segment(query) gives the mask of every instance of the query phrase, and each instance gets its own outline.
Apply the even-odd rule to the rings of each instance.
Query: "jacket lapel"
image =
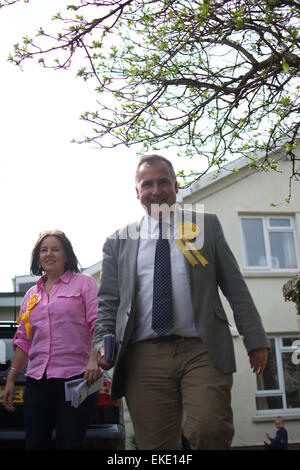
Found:
[[[134,300],[135,292],[136,279],[137,265],[137,258],[139,246],[140,238],[140,229],[141,221],[130,224],[128,227],[128,238],[126,246],[127,246],[128,266],[128,285],[130,288],[130,296],[132,301]],[[134,236],[130,235],[134,233]]]

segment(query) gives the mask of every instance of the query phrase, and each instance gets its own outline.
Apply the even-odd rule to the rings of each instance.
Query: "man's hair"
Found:
[[[176,174],[172,164],[169,160],[162,156],[157,154],[147,154],[142,156],[138,164],[136,172],[135,179],[136,183],[140,182],[139,181],[139,170],[141,166],[145,163],[147,163],[150,165],[152,165],[156,163],[161,161],[167,164],[169,168],[171,176],[176,180]]]

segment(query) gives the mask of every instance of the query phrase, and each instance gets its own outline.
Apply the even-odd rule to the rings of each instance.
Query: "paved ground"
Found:
[[[124,402],[124,415],[126,431],[126,450],[136,450],[134,433],[132,424],[126,404],[125,399]],[[232,450],[263,450],[263,446],[248,446],[246,447],[233,447]],[[288,450],[300,450],[300,443],[294,443],[288,445]]]

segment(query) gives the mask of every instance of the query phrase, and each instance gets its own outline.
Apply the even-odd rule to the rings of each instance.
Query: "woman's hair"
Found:
[[[41,244],[44,239],[49,236],[54,236],[58,238],[61,242],[63,246],[67,259],[65,266],[65,271],[70,270],[77,273],[80,272],[79,263],[75,254],[72,247],[71,243],[64,233],[58,230],[52,230],[41,233],[33,249],[31,259],[31,266],[30,270],[31,274],[36,275],[42,275],[44,271],[40,263],[39,257]]]

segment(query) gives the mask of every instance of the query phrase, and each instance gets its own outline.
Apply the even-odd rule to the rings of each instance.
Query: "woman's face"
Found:
[[[42,242],[40,246],[40,250],[39,257],[40,263],[44,271],[48,274],[54,276],[59,276],[64,273],[65,269],[65,265],[67,261],[67,257],[62,243],[56,236],[48,235]]]

